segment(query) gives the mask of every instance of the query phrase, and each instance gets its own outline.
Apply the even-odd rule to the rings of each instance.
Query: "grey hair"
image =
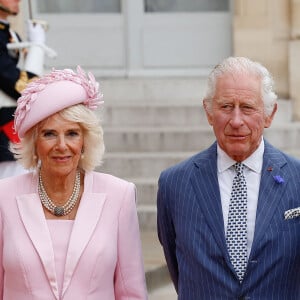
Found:
[[[79,162],[79,168],[85,171],[91,171],[101,164],[105,149],[103,137],[103,130],[95,113],[83,105],[81,103],[73,106],[66,108],[59,112],[60,116],[69,121],[78,123],[83,130],[84,144],[83,143],[84,153]],[[25,133],[24,138],[22,138],[19,144],[11,144],[10,149],[17,161],[26,169],[37,169],[40,164],[36,155],[35,147],[39,123]]]
[[[212,105],[212,100],[215,94],[216,90],[216,86],[217,80],[225,74],[252,74],[258,76],[261,80],[261,85],[262,89],[261,93],[262,99],[264,103],[264,111],[267,116],[271,115],[277,100],[277,96],[273,90],[274,82],[272,76],[268,70],[264,66],[257,62],[253,61],[248,58],[244,57],[228,57],[215,67],[210,74],[207,81],[206,94],[205,92],[204,101],[209,111]]]

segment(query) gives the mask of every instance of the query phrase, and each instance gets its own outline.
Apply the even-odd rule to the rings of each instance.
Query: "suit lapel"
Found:
[[[92,188],[93,178],[92,173],[87,173],[85,177],[85,191],[82,197],[80,204],[73,227],[72,232],[70,238],[66,261],[64,279],[62,296],[65,293],[70,284],[71,279],[77,265],[82,254],[90,239],[101,216],[106,197],[106,193],[92,193]]]
[[[196,158],[194,171],[191,176],[191,182],[198,200],[198,204],[201,209],[213,236],[221,250],[228,265],[235,274],[235,271],[230,261],[226,243],[223,216],[217,174],[216,144],[214,144],[201,159]],[[260,187],[259,195],[256,218],[255,232],[254,239],[251,251],[250,258],[254,255],[258,245],[268,227],[285,191],[289,177],[282,168],[286,161],[282,154],[265,141],[265,147]],[[279,175],[284,179],[285,183],[277,183],[273,176]]]
[[[51,287],[56,299],[59,299],[58,287],[57,285],[55,265],[54,254],[52,244],[52,242],[43,210],[40,200],[37,194],[33,193],[34,194],[28,194],[17,197],[17,203],[21,218],[28,235],[32,242],[41,260],[48,278]]]
[[[265,142],[265,150],[262,171],[259,195],[257,208],[254,239],[251,252],[251,256],[253,256],[257,247],[259,242],[262,238],[265,233],[278,206],[286,189],[288,180],[289,180],[289,175],[282,170],[282,166],[286,164],[286,160],[284,158],[281,153]],[[277,183],[273,176],[279,176],[284,179],[284,183]]]
[[[217,166],[216,147],[215,143],[208,151],[208,155],[202,158],[195,161],[195,167],[191,177],[191,182],[195,192],[196,197],[198,200],[198,204],[202,211],[208,225],[211,230],[211,234],[213,235],[227,262],[231,266],[226,244],[222,209],[221,202],[220,193],[217,174]]]

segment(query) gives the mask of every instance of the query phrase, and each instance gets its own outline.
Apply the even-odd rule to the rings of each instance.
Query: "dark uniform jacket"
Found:
[[[29,80],[37,76],[36,75],[28,72],[22,71],[17,66],[19,59],[19,51],[15,50],[7,50],[7,44],[16,41],[14,41],[9,28],[9,24],[0,21],[0,89],[6,94],[16,101],[20,95],[21,90],[25,87]],[[8,149],[9,138],[12,139],[11,134],[13,131],[12,124],[13,126],[13,115],[15,110],[15,106],[7,107],[3,107],[1,99],[0,100],[0,162],[13,160],[13,156]],[[17,34],[16,37],[20,40],[19,36]]]

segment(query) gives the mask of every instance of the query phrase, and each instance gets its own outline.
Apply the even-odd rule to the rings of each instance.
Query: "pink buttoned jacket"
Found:
[[[90,172],[85,174],[84,191],[72,230],[68,248],[61,297],[59,293],[56,278],[54,255],[50,234],[37,191],[38,178],[36,172],[0,180],[0,299],[27,300],[80,300],[147,299],[139,230],[135,200],[135,188],[133,184],[110,175],[94,172]]]

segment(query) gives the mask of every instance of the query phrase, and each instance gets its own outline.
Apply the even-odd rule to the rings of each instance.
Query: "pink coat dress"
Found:
[[[38,178],[36,173],[30,173],[0,180],[0,299],[27,300],[104,300],[147,299],[139,230],[135,199],[135,185],[110,175],[94,172],[90,172],[85,174],[84,191],[70,235],[68,243],[63,281],[58,284],[52,240],[37,191]]]

